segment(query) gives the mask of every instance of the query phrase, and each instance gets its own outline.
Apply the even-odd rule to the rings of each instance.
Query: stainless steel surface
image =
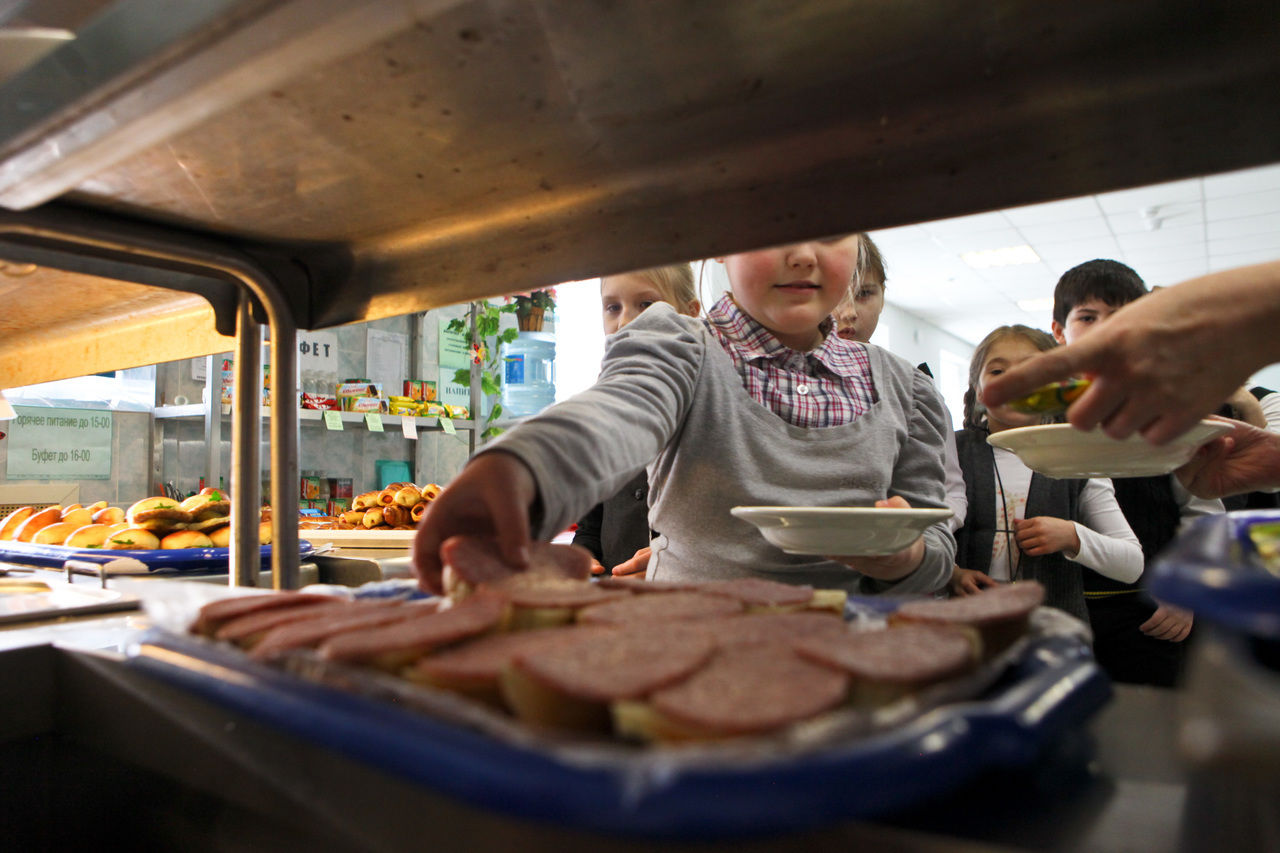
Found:
[[[256,822],[265,819],[286,837],[315,836],[310,850],[398,851],[422,848],[424,831],[438,850],[633,851],[658,849],[658,843],[584,833],[478,809],[377,770],[328,747],[278,731],[122,665],[113,657],[44,647],[0,654],[0,739],[11,750],[23,737],[52,743],[89,745],[98,756],[110,756],[117,779],[144,771],[158,774],[160,784],[146,788],[148,809],[102,810],[111,820],[156,823],[154,814],[167,814],[168,850],[216,837],[226,849],[268,849],[279,845],[254,844]],[[1119,687],[1112,705],[1088,727],[1102,742],[1126,747],[1099,753],[1091,773],[1076,775],[1048,765],[1030,780],[1023,775],[988,778],[887,821],[847,822],[800,833],[716,842],[661,841],[663,850],[828,851],[859,849],[898,851],[1058,850],[1098,852],[1190,850],[1179,843],[1179,821],[1186,785],[1165,735],[1173,720],[1175,693]],[[64,803],[63,788],[15,783],[6,795]],[[35,801],[9,829],[21,838],[50,830],[39,822],[42,803]],[[87,840],[104,831],[93,801],[84,801],[70,818],[82,820]],[[10,760],[7,767],[29,779],[41,765]],[[1154,769],[1141,756],[1163,757],[1165,767]],[[220,817],[215,833],[209,817]]]
[[[1145,0],[1104,4],[900,0],[896,3],[750,0],[581,2],[472,0],[162,3],[158,0],[124,0],[78,29],[76,38],[0,88],[0,203],[19,210],[54,199],[214,236],[262,262],[272,257],[299,276],[282,286],[298,326],[311,329],[388,316],[599,274],[853,229],[878,228],[1272,162],[1280,132],[1280,19],[1271,0]],[[22,369],[23,383],[116,366],[100,354]],[[43,312],[42,338],[59,340],[85,320],[56,310]],[[217,350],[193,340],[188,355]],[[40,301],[26,289],[8,299]]]

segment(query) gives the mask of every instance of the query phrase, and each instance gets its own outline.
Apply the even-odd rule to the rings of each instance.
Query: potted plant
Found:
[[[513,295],[515,309],[519,331],[540,331],[543,326],[545,314],[554,313],[555,305],[555,292],[553,288],[551,288]]]
[[[516,328],[500,329],[501,314],[517,312],[517,304],[496,305],[485,301],[472,303],[469,315],[475,321],[469,322],[467,317],[450,320],[445,329],[453,333],[469,333],[472,367],[457,370],[452,381],[460,385],[469,386],[472,380],[472,370],[478,368],[481,394],[490,397],[499,397],[501,393],[502,365],[500,353],[501,345],[515,340],[519,336]],[[489,439],[503,431],[493,424],[502,414],[502,404],[495,398],[486,421],[486,428],[481,435],[483,439]],[[494,347],[490,348],[489,338],[496,338]],[[473,412],[471,416],[479,418],[479,412]]]

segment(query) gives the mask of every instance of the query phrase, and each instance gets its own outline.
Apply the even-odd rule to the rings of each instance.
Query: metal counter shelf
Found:
[[[6,790],[0,809],[10,841],[39,849],[70,849],[70,845],[128,840],[135,849],[367,851],[516,849],[531,851],[653,850],[653,842],[615,838],[475,807],[296,736],[123,664],[120,656],[39,646],[0,653],[0,759]],[[963,788],[870,821],[843,821],[823,828],[733,841],[734,851],[846,851],[856,849],[948,851],[1046,849],[1108,853],[1177,850],[1186,783],[1173,751],[1174,691],[1118,686],[1114,698],[1093,721],[1027,767],[982,774]],[[709,850],[708,845],[662,841],[663,850]]]

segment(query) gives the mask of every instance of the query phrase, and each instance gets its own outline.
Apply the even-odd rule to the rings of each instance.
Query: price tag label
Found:
[[[404,415],[401,422],[402,428],[402,432],[405,438],[415,440],[418,438],[416,423],[416,418],[411,415]]]
[[[325,424],[327,429],[339,431],[343,431],[343,425],[340,412],[331,410],[325,410],[323,414]]]
[[[450,435],[456,435],[456,428],[451,418],[442,416],[439,419],[440,426],[443,432]]]
[[[380,413],[374,412],[369,412],[365,414],[365,422],[368,430],[372,432],[384,432],[383,424],[381,418]]]

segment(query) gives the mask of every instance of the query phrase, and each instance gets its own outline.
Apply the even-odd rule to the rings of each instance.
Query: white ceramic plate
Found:
[[[732,514],[757,526],[768,541],[788,553],[814,555],[873,556],[892,554],[911,544],[927,527],[953,516],[951,510],[922,508],[738,506],[731,509]]]
[[[1085,432],[1065,423],[1011,429],[988,436],[988,444],[1012,451],[1032,470],[1054,478],[1136,477],[1168,474],[1188,461],[1199,447],[1231,429],[1229,425],[1204,419],[1182,436],[1161,447],[1153,446],[1137,435],[1121,440],[1112,439],[1099,430]]]

